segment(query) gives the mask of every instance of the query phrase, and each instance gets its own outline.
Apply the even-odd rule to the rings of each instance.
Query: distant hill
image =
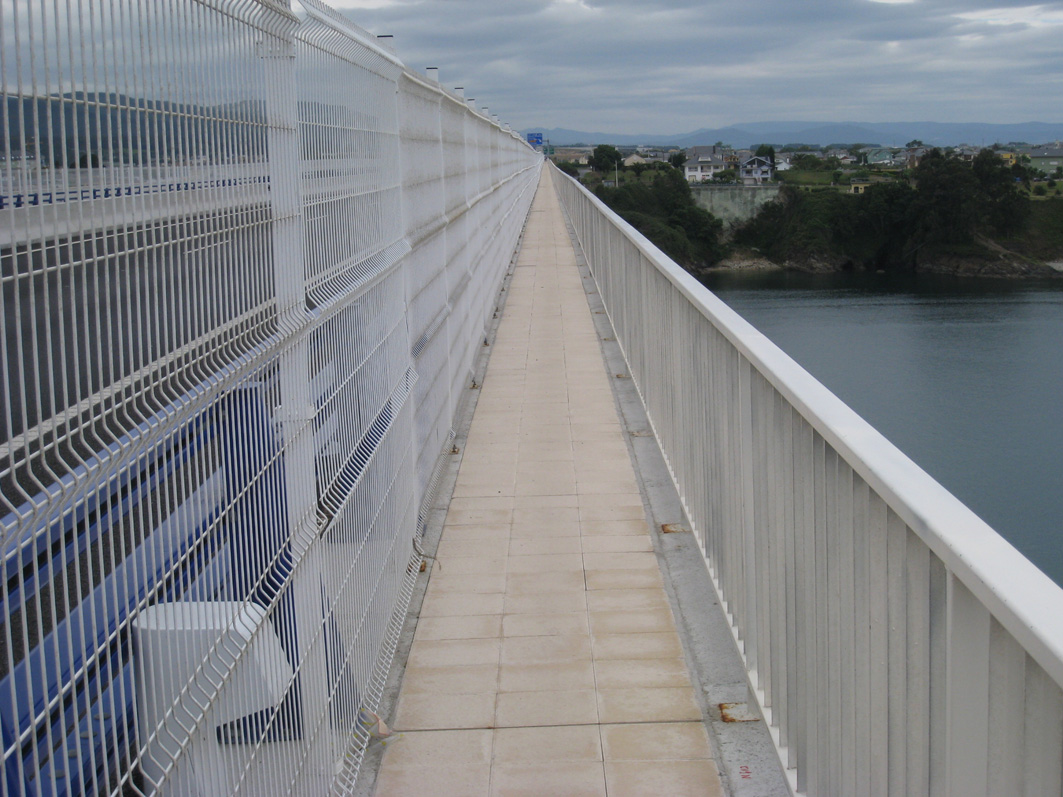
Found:
[[[578,131],[560,128],[551,129],[531,128],[524,133],[539,132],[555,146],[612,144],[618,146],[655,145],[685,147],[715,144],[718,140],[729,146],[746,147],[762,143],[781,145],[796,143],[823,146],[834,143],[865,143],[886,146],[901,146],[916,138],[931,146],[952,146],[962,144],[990,146],[995,143],[1024,142],[1038,144],[1063,140],[1063,124],[1034,122],[1010,124],[917,122],[897,122],[877,123],[845,122],[833,123],[796,121],[751,123],[715,129],[701,129],[685,134],[614,134]]]

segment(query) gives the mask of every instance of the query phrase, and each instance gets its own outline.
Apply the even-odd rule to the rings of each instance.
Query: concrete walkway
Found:
[[[649,533],[648,524],[579,271],[548,169],[544,170],[492,352],[409,657],[393,724],[404,738],[388,744],[376,781],[376,795],[716,795],[722,792],[701,712],[695,699]]]

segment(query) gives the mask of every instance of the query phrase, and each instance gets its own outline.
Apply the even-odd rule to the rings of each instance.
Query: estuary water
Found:
[[[1020,550],[1057,583],[1063,585],[1063,280],[1039,282],[866,274],[805,275],[781,272],[730,272],[713,275],[706,281],[711,290],[752,323]]]

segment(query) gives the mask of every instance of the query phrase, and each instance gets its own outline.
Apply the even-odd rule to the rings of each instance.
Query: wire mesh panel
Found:
[[[0,179],[0,350],[5,378],[0,400],[0,530],[5,609],[0,615],[0,723],[3,794],[327,794],[351,788],[369,734],[364,711],[376,707],[414,576],[425,464],[438,456],[457,405],[418,388],[419,371],[449,390],[480,346],[486,309],[453,299],[448,258],[492,295],[519,236],[540,161],[532,151],[437,87],[417,80],[371,37],[319,1],[220,0],[147,3],[21,0],[0,9],[0,85],[4,94]],[[444,155],[443,118],[451,151],[480,164],[482,147],[509,154],[492,181],[470,197],[463,163]],[[459,218],[472,209],[497,228],[483,235]],[[470,152],[465,127],[482,131]]]

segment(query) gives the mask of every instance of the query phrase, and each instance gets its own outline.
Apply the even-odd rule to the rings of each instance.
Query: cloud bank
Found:
[[[899,121],[908,120],[1010,122],[1063,120],[1063,4],[973,0],[751,0],[742,3],[694,0],[333,0],[334,6],[374,34],[392,34],[400,57],[414,70],[437,65],[444,86],[465,86],[468,94],[516,128],[537,126],[638,133],[676,132],[768,119]]]

